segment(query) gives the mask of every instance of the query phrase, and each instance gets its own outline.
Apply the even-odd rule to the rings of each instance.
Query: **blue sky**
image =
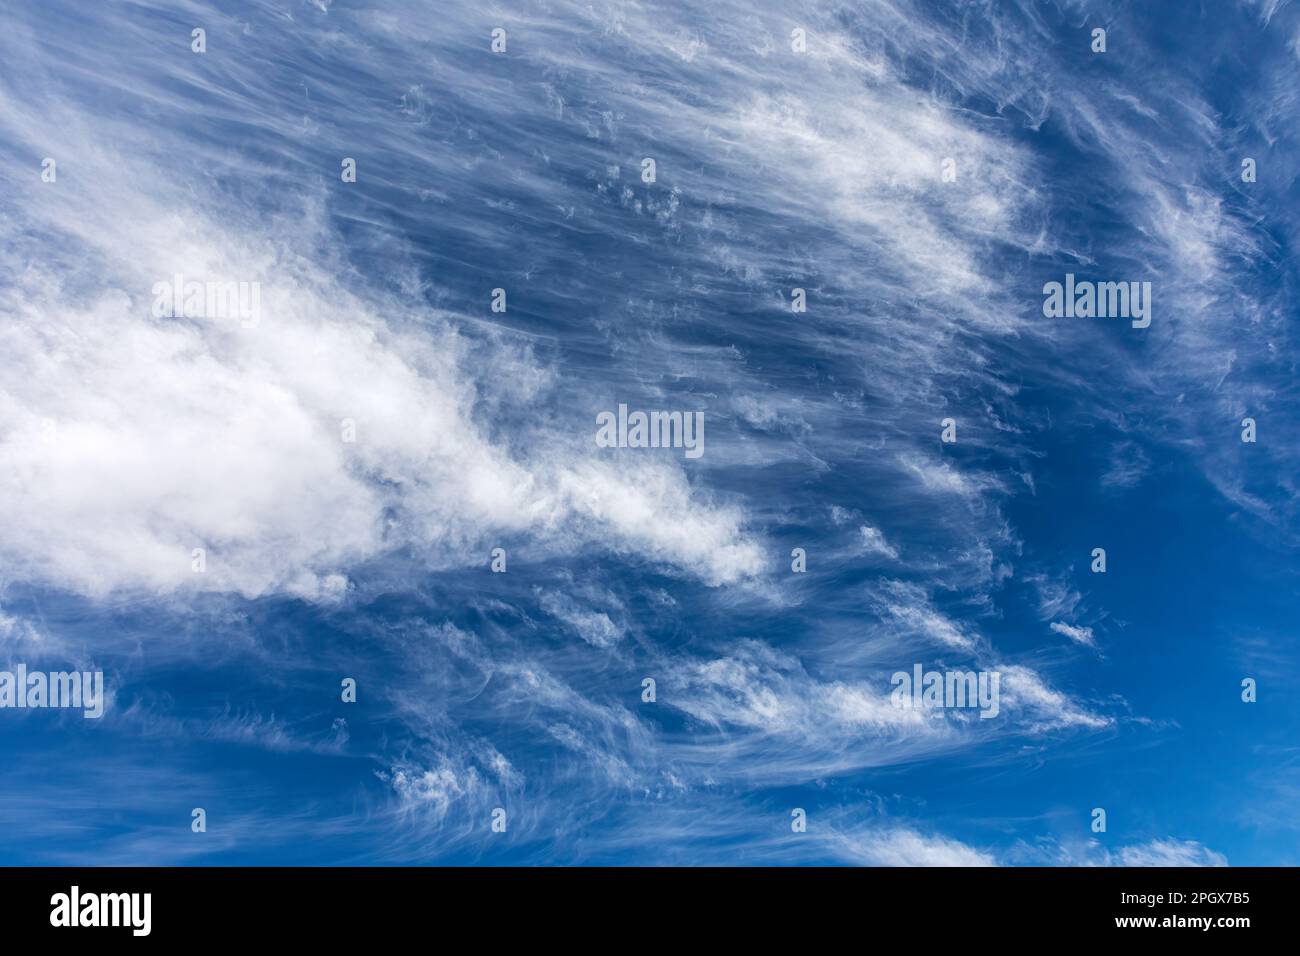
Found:
[[[1296,117],[1300,8],[1283,0],[1212,3],[461,3],[332,1],[17,3],[0,41],[0,610],[0,669],[103,670],[110,700],[102,720],[56,709],[0,709],[0,861],[12,864],[446,864],[1293,865],[1300,861],[1300,715],[1297,711]],[[890,675],[915,666],[1001,675],[998,716],[895,708]],[[705,449],[598,447],[596,415],[619,407],[704,414]],[[1045,317],[1042,287],[1069,274],[1094,282],[1151,282],[1151,319]],[[158,314],[156,286],[177,277],[258,288],[258,313]]]

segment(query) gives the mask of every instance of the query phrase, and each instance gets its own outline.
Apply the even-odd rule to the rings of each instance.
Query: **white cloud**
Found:
[[[1192,840],[1181,841],[1171,838],[1153,840],[1147,843],[1123,848],[1118,853],[1119,865],[1133,867],[1223,867],[1228,865],[1227,857]]]
[[[1052,622],[1049,629],[1055,633],[1060,634],[1079,644],[1090,647],[1096,647],[1092,627],[1071,625],[1063,622]]]
[[[1213,867],[1229,865],[1226,856],[1193,840],[1181,840],[1171,837],[1158,838],[1112,849],[1095,838],[1062,842],[1053,837],[1043,837],[1031,844],[1021,842],[1008,849],[1004,856],[1004,862],[1015,865],[1105,867]]]
[[[582,639],[595,647],[606,648],[616,644],[624,635],[623,629],[612,621],[608,613],[579,606],[573,599],[566,595],[552,592],[541,592],[540,605],[545,612],[561,620]]]
[[[953,648],[972,649],[975,645],[975,640],[963,631],[959,625],[937,610],[920,586],[908,582],[886,581],[877,607],[881,613],[901,631],[919,637],[924,637]]]
[[[895,561],[899,556],[898,552],[885,538],[882,532],[877,528],[864,524],[860,529],[863,550],[870,554],[878,554]]]
[[[1036,729],[1078,727],[1097,730],[1113,725],[1113,719],[1090,712],[1067,695],[1048,686],[1036,671],[1022,665],[1002,665],[997,668],[1001,674],[1001,696],[1004,707],[1023,711],[1024,717]]]
[[[1027,580],[1037,591],[1040,618],[1046,621],[1053,618],[1072,615],[1082,600],[1082,595],[1061,578],[1051,578],[1044,574],[1031,575]]]
[[[926,835],[902,825],[874,830],[858,835],[837,835],[835,842],[844,854],[855,863],[872,866],[917,867],[988,867],[997,865],[995,858],[987,852],[975,849],[959,841],[939,835]]]
[[[762,552],[744,531],[738,509],[702,502],[673,464],[589,461],[570,441],[535,434],[529,457],[494,442],[476,420],[475,346],[444,322],[385,321],[380,314],[406,316],[396,301],[365,301],[346,292],[326,265],[285,252],[283,236],[246,221],[237,232],[190,206],[183,220],[129,187],[74,193],[76,222],[61,205],[40,209],[87,258],[103,258],[103,273],[85,278],[108,291],[78,295],[79,281],[35,267],[0,293],[0,341],[6,360],[0,368],[0,452],[9,464],[0,478],[1,559],[9,573],[92,595],[128,588],[164,594],[187,589],[234,591],[249,597],[279,591],[318,601],[340,597],[349,567],[401,546],[413,546],[435,563],[478,564],[500,534],[544,533],[556,547],[594,538],[616,549],[638,551],[721,585],[757,572]],[[226,319],[157,319],[150,314],[152,284],[175,274],[261,283],[262,319],[252,330]],[[532,376],[526,356],[515,354],[508,375]],[[206,573],[191,571],[193,548],[206,548]],[[356,443],[340,440],[344,418],[356,421]],[[308,236],[321,225],[304,218],[293,227]]]
[[[445,816],[453,801],[462,798],[467,792],[479,789],[480,783],[476,770],[469,768],[463,776],[458,776],[450,767],[441,766],[432,769],[410,768],[394,768],[389,774],[381,775],[392,787],[404,804],[409,807],[427,807],[438,817]]]

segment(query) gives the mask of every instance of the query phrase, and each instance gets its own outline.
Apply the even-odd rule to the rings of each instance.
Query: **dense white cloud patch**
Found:
[[[939,835],[927,835],[903,826],[881,828],[864,836],[843,836],[839,841],[845,856],[858,864],[870,866],[919,867],[984,867],[997,865],[995,858],[987,852],[975,849],[957,840]]]
[[[382,317],[411,307],[362,300],[347,292],[322,264],[294,255],[250,220],[239,233],[190,206],[183,222],[126,185],[126,193],[91,191],[69,198],[77,218],[62,203],[35,209],[55,222],[50,241],[77,243],[82,255],[102,260],[103,270],[79,296],[56,270],[33,268],[0,292],[0,341],[7,358],[0,372],[0,447],[8,466],[0,477],[0,518],[9,530],[0,546],[7,572],[97,596],[121,588],[165,593],[188,588],[234,591],[249,597],[279,590],[309,599],[336,599],[345,589],[347,568],[395,547],[414,546],[436,563],[479,563],[495,533],[536,532],[557,541],[601,539],[719,583],[737,581],[761,567],[759,547],[746,536],[738,510],[699,501],[680,471],[670,465],[596,462],[569,439],[537,435],[526,458],[491,440],[476,421],[472,347],[438,316],[418,332]],[[178,274],[204,280],[258,282],[261,292],[261,321],[245,329],[237,317],[161,318],[151,315],[151,287]],[[534,373],[521,353],[496,371],[525,376]],[[206,550],[206,572],[191,570],[194,548]],[[355,441],[344,441],[345,419],[355,431]],[[297,229],[324,228],[306,219]]]
[[[1094,633],[1092,627],[1073,625],[1062,622],[1051,622],[1050,627],[1051,631],[1066,637],[1076,643],[1091,647],[1095,646]]]

